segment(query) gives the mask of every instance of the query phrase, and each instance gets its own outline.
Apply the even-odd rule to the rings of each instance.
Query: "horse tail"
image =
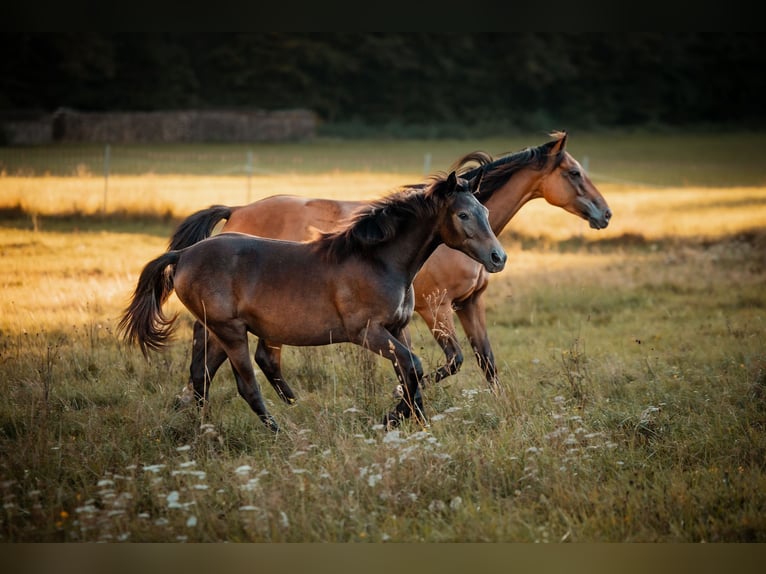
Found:
[[[220,220],[224,219],[228,220],[231,216],[233,208],[222,205],[214,205],[208,208],[198,211],[193,214],[180,223],[170,240],[168,249],[169,251],[181,249],[196,243],[210,236],[215,226]]]
[[[173,276],[180,253],[176,251],[169,251],[149,262],[142,271],[130,303],[118,325],[118,330],[126,341],[132,344],[137,343],[146,358],[149,350],[159,351],[166,347],[171,335],[177,315],[167,318],[162,311],[162,306],[173,291]]]

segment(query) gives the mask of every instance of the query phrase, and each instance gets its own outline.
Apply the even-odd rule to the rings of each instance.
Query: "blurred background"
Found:
[[[590,32],[463,33],[242,33],[212,34],[170,33],[3,33],[0,48],[10,56],[0,59],[0,142],[15,143],[108,139],[105,135],[76,133],[74,112],[227,111],[299,111],[311,114],[294,116],[292,126],[272,135],[268,139],[303,139],[317,135],[339,137],[470,138],[543,131],[563,127],[590,131],[607,128],[763,128],[766,112],[762,102],[766,87],[766,36],[760,33],[663,32],[614,33]],[[219,141],[224,136],[199,134],[201,123],[217,123],[208,116],[162,137],[177,141]],[[123,125],[122,141],[156,140],[159,136],[133,134]],[[230,127],[232,139],[257,140],[258,136]]]

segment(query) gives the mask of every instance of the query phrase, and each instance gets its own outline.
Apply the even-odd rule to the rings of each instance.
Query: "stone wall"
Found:
[[[301,140],[312,138],[316,134],[317,118],[313,112],[301,109],[277,111],[249,110],[196,110],[145,112],[80,112],[64,108],[50,115],[10,114],[0,115],[0,141],[8,145],[24,145],[63,142],[124,143],[253,142]]]

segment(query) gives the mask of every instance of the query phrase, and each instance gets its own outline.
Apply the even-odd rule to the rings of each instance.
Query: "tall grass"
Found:
[[[173,219],[58,217],[77,195],[38,206],[49,209],[35,231],[26,213],[0,226],[0,378],[4,395],[0,405],[0,541],[43,541],[245,541],[382,542],[451,541],[596,542],[600,541],[743,542],[766,541],[766,354],[764,350],[766,254],[762,188],[631,190],[617,185],[601,187],[615,213],[613,226],[602,232],[589,231],[585,223],[537,201],[525,207],[502,237],[511,264],[492,280],[487,297],[489,330],[499,365],[503,393],[491,394],[463,339],[467,358],[460,374],[423,389],[429,427],[411,423],[387,433],[377,423],[394,403],[391,365],[352,345],[284,349],[284,372],[300,399],[292,408],[281,403],[267,384],[263,393],[284,432],[272,437],[238,395],[230,370],[224,367],[212,383],[209,411],[175,407],[186,382],[190,355],[191,319],[174,297],[167,305],[182,314],[176,341],[166,353],[144,357],[115,338],[114,326],[146,261],[165,249]],[[399,181],[339,173],[310,189],[312,194],[356,196],[364,186]],[[194,178],[158,180],[156,175],[143,183],[158,190],[198,187],[199,199],[188,203],[180,194],[168,202],[179,215],[213,202]],[[429,369],[444,358],[420,319],[413,319],[413,348]],[[0,199],[7,196],[10,178],[0,178]],[[287,190],[295,176],[273,179]]]

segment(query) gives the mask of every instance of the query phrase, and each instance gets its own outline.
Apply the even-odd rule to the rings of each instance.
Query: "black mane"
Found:
[[[518,171],[524,168],[531,167],[538,170],[542,169],[550,159],[550,150],[566,136],[566,132],[555,132],[551,134],[554,139],[539,146],[526,148],[517,152],[494,159],[490,154],[480,151],[471,152],[460,159],[452,167],[460,177],[471,180],[478,176],[482,177],[481,184],[476,194],[477,199],[482,203],[501,187]],[[554,159],[554,166],[556,166],[563,160],[565,151],[563,147]]]
[[[439,193],[447,184],[447,175],[439,174],[432,177],[430,184],[405,187],[358,209],[343,228],[334,231],[320,233],[318,238],[314,241],[315,248],[324,254],[331,261],[340,261],[353,254],[366,254],[371,248],[379,246],[392,239],[407,224],[417,225],[419,220],[431,218],[438,212],[443,195]]]

